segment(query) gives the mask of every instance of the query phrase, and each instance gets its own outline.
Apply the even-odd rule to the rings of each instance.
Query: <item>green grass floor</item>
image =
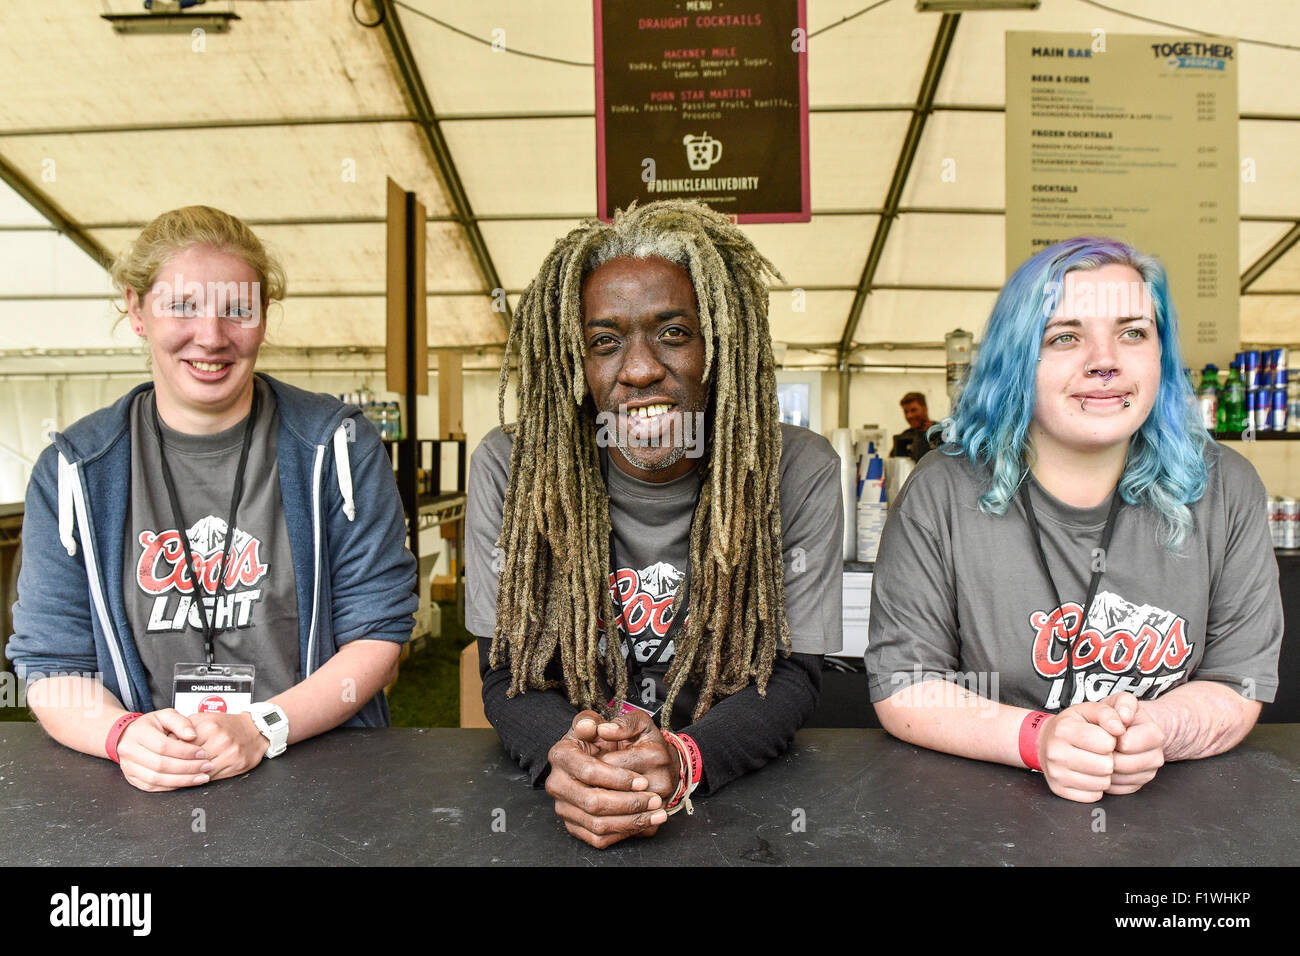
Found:
[[[396,727],[459,727],[459,705],[460,655],[464,647],[476,639],[456,621],[455,603],[440,603],[442,619],[441,636],[428,638],[400,664],[398,679],[389,696],[392,725]]]
[[[424,639],[416,650],[400,664],[398,679],[389,697],[392,725],[396,727],[459,727],[459,659],[462,648],[475,639],[457,622],[455,603],[441,603],[442,631],[441,636]],[[28,708],[15,706],[12,694],[0,693],[0,721],[29,721],[33,719]],[[14,686],[12,673],[4,675],[0,691],[6,691]]]

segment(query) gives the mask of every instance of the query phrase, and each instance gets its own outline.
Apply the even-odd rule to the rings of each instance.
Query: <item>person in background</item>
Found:
[[[388,453],[359,409],[255,373],[268,305],[284,295],[283,271],[244,222],[209,206],[190,206],[165,213],[146,226],[110,271],[132,330],[147,345],[152,381],[54,435],[33,469],[26,500],[22,562],[8,654],[26,685],[30,708],[49,734],[68,747],[118,762],[125,779],[142,790],[171,790],[242,774],[291,744],[338,726],[387,726],[388,710],[383,688],[394,676],[401,645],[409,639],[417,606],[415,561],[405,546],[405,523]]]
[[[874,578],[867,663],[871,698],[884,729],[905,741],[958,755],[1042,771],[1052,792],[1085,803],[1141,789],[1167,761],[1208,757],[1238,745],[1277,690],[1277,664],[1283,628],[1277,568],[1267,528],[1264,487],[1248,461],[1213,441],[1200,422],[1181,360],[1177,319],[1161,263],[1115,240],[1076,238],[1042,250],[1017,269],[996,301],[974,371],[944,431],[952,440],[914,470],[883,532]]]
[[[841,647],[842,522],[838,456],[820,434],[779,422],[765,277],[773,268],[728,218],[694,202],[663,201],[619,212],[611,225],[590,220],[559,240],[519,302],[501,372],[501,408],[513,356],[518,360],[520,421],[490,432],[472,456],[467,508],[467,629],[478,635],[485,714],[535,786],[543,782],[568,833],[600,849],[631,836],[651,836],[677,808],[691,809],[690,791],[712,792],[781,754],[819,700],[822,656]]]
[[[891,453],[891,457],[909,457],[918,462],[928,451],[937,446],[937,437],[933,442],[927,432],[935,423],[929,418],[926,398],[922,392],[908,392],[899,402],[909,427],[894,437]]]

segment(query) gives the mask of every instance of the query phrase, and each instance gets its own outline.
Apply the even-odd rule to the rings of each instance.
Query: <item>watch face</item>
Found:
[[[262,719],[268,726],[272,726],[281,721],[281,718],[278,712],[274,711],[269,711],[262,715]]]

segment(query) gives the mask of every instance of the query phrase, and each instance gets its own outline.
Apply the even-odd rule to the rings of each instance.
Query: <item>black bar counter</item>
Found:
[[[1215,758],[1166,765],[1140,792],[1085,805],[1054,797],[1037,774],[921,750],[870,729],[803,730],[786,756],[695,804],[695,815],[676,814],[650,839],[630,839],[601,852],[567,835],[544,792],[530,788],[491,730],[340,730],[300,744],[242,777],[188,790],[151,794],[133,789],[110,762],[75,753],[50,740],[36,724],[0,723],[0,865],[620,865],[844,865],[1281,866],[1300,860],[1300,724],[1261,725],[1235,750]]]

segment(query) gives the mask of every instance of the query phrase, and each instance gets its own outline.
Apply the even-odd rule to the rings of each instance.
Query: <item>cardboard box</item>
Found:
[[[465,728],[491,728],[485,715],[482,700],[482,685],[479,673],[479,658],[476,640],[465,647],[460,657],[460,727]]]
[[[451,575],[439,575],[432,578],[431,589],[431,598],[437,602],[454,602],[456,598],[456,578]]]

